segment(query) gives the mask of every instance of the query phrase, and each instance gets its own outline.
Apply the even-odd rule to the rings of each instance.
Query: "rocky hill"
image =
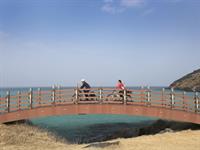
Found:
[[[192,91],[197,90],[195,91],[200,91],[200,69],[194,71],[193,72],[186,75],[172,83],[170,86],[171,87],[178,89],[184,90],[187,91]]]

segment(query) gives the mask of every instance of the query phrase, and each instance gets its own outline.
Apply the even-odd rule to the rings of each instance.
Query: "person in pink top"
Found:
[[[123,84],[121,80],[118,80],[118,82],[116,86],[116,89],[119,90],[124,90],[125,89],[125,85]]]
[[[124,90],[125,90],[125,86],[120,79],[119,81],[118,79],[118,82],[116,86],[117,91],[118,89],[119,95],[119,96],[123,98]]]
[[[123,100],[124,96],[124,92],[126,92],[126,96],[130,98],[131,98],[131,96],[132,92],[125,87],[124,83],[120,80],[118,80],[118,82],[116,86],[116,90],[117,90],[119,95]]]

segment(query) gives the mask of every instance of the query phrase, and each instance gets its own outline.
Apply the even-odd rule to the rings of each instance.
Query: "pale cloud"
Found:
[[[112,14],[121,13],[130,8],[137,7],[143,4],[144,2],[144,0],[104,0],[104,3],[101,9],[102,11]]]
[[[178,3],[184,0],[167,0],[167,2],[171,2]]]
[[[10,35],[8,33],[1,31],[0,32],[0,40],[1,40],[8,37]]]
[[[115,1],[113,0],[104,0],[105,3],[109,3]]]
[[[5,43],[9,38],[9,34],[3,31],[0,31],[0,53],[2,51],[5,45]]]
[[[126,7],[133,7],[138,6],[144,4],[144,0],[121,0],[121,1],[120,5]]]
[[[112,4],[107,3],[103,5],[101,9],[102,9],[102,11],[113,14],[116,12],[116,8],[111,5]]]
[[[145,16],[150,14],[154,12],[154,9],[153,8],[149,8],[141,7],[142,6],[148,6],[145,4],[151,3],[149,2],[154,2],[157,0],[153,1],[155,0],[103,0],[103,6],[101,8],[102,11],[108,13],[112,14],[116,14],[124,12],[129,9],[139,8],[143,8],[147,9],[143,11],[142,16]],[[159,0],[156,2],[171,3],[179,3],[185,0],[160,0],[159,2]]]
[[[123,12],[125,9],[123,7],[115,6],[113,2],[110,0],[112,2],[107,2],[103,5],[101,9],[103,9],[101,10],[107,13],[114,14]]]
[[[154,8],[152,8],[145,10],[142,14],[142,16],[146,16],[153,13],[155,10]]]

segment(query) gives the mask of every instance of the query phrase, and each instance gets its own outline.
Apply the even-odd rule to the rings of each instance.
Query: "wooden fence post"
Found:
[[[170,92],[171,97],[170,95],[171,99],[170,97],[171,101],[171,108],[173,108],[175,103],[175,101],[174,90],[175,89],[171,88],[171,94]]]
[[[29,95],[29,97],[30,109],[32,109],[32,105],[33,101],[32,103],[33,99],[33,93],[32,88],[30,88]]]
[[[7,91],[6,98],[7,110],[7,112],[10,112],[10,91]]]

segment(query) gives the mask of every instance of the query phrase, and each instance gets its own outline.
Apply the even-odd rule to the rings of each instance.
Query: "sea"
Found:
[[[28,120],[28,123],[48,131],[56,135],[57,136],[67,140],[68,142],[73,143],[87,143],[103,141],[116,138],[123,137],[127,137],[136,136],[139,128],[143,127],[148,126],[157,121],[159,118],[141,116],[119,115],[114,115],[108,114],[104,115],[95,114],[91,115],[72,115],[56,116],[52,116],[37,118],[32,119]],[[24,92],[28,92],[30,89],[30,87],[11,87],[7,88],[0,88],[0,95],[1,97],[5,96],[7,91],[10,91],[10,95],[15,95],[19,91]],[[32,90],[38,90],[38,88],[42,90],[49,90],[52,88],[50,87],[32,87]],[[163,89],[170,90],[165,87],[151,87],[151,89],[155,91],[159,91]],[[139,89],[142,87],[128,87],[131,89]],[[64,88],[73,88],[71,87],[61,87]],[[176,92],[182,92],[181,90]],[[188,93],[191,94],[193,93]]]

